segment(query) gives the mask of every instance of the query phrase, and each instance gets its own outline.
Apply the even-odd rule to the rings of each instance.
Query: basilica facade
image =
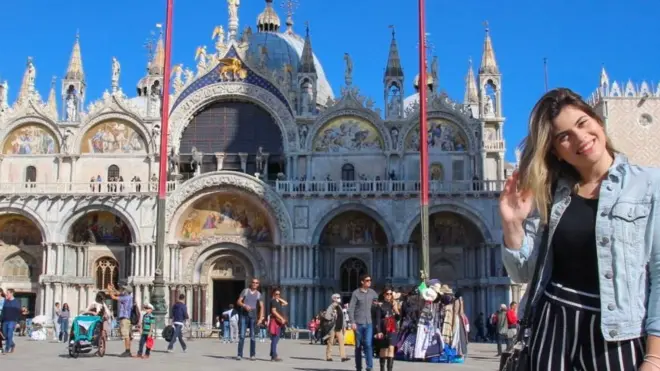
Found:
[[[122,90],[120,61],[112,60],[112,80],[103,96],[87,105],[86,84],[80,40],[76,40],[60,93],[63,101],[58,108],[55,84],[44,101],[35,89],[36,61],[29,58],[16,102],[7,102],[7,82],[0,86],[0,287],[13,288],[34,313],[51,316],[54,302],[67,302],[75,313],[110,283],[131,286],[138,303],[149,300],[156,268],[156,198],[159,162],[168,160],[164,269],[170,303],[178,293],[185,293],[192,322],[208,323],[236,298],[250,277],[258,277],[265,289],[278,285],[289,302],[289,322],[302,327],[313,314],[327,306],[334,291],[348,297],[363,273],[371,274],[377,287],[390,283],[398,287],[410,287],[419,283],[420,261],[419,203],[420,183],[419,89],[429,89],[428,113],[430,165],[430,274],[463,294],[469,316],[490,312],[501,304],[518,298],[521,289],[508,278],[500,260],[501,238],[497,202],[505,173],[501,76],[488,30],[483,41],[483,55],[476,74],[469,63],[463,99],[458,103],[439,90],[437,59],[431,60],[427,82],[404,75],[394,32],[389,47],[384,45],[383,110],[353,84],[353,62],[349,53],[343,56],[346,75],[335,92],[313,50],[309,27],[300,35],[295,32],[291,12],[283,25],[270,0],[255,24],[239,30],[239,8],[235,1],[229,1],[229,23],[215,28],[213,51],[204,46],[197,49],[194,69],[174,65],[171,76],[163,76],[163,41],[158,42],[145,74],[130,97]],[[170,94],[170,127],[167,135],[168,159],[159,158],[161,95]],[[172,91],[162,92],[163,78],[171,78]]]

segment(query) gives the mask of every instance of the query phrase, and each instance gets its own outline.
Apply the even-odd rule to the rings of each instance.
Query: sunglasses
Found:
[[[392,292],[386,292],[385,295],[389,296],[393,294]]]

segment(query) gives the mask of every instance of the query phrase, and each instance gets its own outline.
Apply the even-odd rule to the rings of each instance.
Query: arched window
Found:
[[[105,257],[98,260],[95,265],[96,284],[97,290],[105,290],[109,284],[112,284],[116,287],[118,287],[118,283],[119,269],[117,261],[109,257]]]
[[[26,169],[25,177],[25,181],[28,182],[36,182],[37,174],[37,170],[35,166],[28,166]]]
[[[355,179],[355,169],[353,165],[351,164],[345,164],[342,166],[341,179],[341,180],[346,181],[354,181]]]
[[[2,276],[7,277],[27,279],[31,278],[32,272],[31,259],[21,252],[14,255],[5,260],[2,267]]]
[[[111,165],[108,167],[107,176],[107,181],[117,181],[120,175],[120,170],[118,166],[116,165]]]
[[[360,284],[360,276],[366,273],[367,269],[366,265],[362,260],[355,258],[350,258],[341,264],[340,271],[341,291],[347,293],[351,292],[358,288]]]

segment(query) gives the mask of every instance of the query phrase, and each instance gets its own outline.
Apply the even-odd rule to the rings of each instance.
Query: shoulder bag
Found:
[[[525,306],[522,318],[518,321],[519,327],[513,349],[509,352],[503,352],[500,359],[500,365],[499,370],[504,371],[526,371],[530,370],[529,347],[527,333],[531,332],[531,328],[533,324],[533,303],[538,285],[541,279],[541,273],[546,262],[549,249],[549,220],[543,229],[541,242],[538,248],[539,252],[533,276],[529,286],[533,291],[529,291],[529,296]],[[548,218],[550,217],[551,211],[551,206],[548,211]],[[553,187],[553,195],[555,187]]]

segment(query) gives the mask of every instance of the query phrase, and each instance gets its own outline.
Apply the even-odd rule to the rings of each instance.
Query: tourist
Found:
[[[280,340],[281,328],[286,325],[287,321],[283,311],[283,306],[289,305],[281,296],[281,291],[278,287],[273,290],[270,306],[271,307],[270,316],[268,325],[271,342],[271,348],[270,353],[271,361],[280,362],[281,360],[278,354],[277,348],[279,340]]]
[[[52,318],[53,323],[54,327],[53,338],[54,341],[61,341],[61,324],[59,320],[60,312],[61,312],[60,303],[56,302],[53,309]]]
[[[324,317],[329,323],[329,332],[327,336],[326,351],[326,361],[333,361],[331,354],[335,339],[336,339],[339,345],[339,349],[341,361],[344,362],[351,360],[346,355],[345,350],[344,337],[345,331],[344,326],[344,316],[341,301],[341,294],[336,293],[331,296],[331,303],[325,311]]]
[[[183,338],[183,328],[185,324],[189,319],[188,311],[185,302],[185,298],[186,298],[184,294],[180,294],[176,303],[172,307],[170,313],[170,320],[174,328],[174,334],[171,339],[168,345],[167,349],[168,353],[173,353],[173,348],[177,340],[177,338],[185,354],[187,346]]]
[[[234,305],[230,303],[228,311],[223,312],[223,316],[225,319],[225,326],[227,334],[225,336],[225,341],[232,342],[232,343],[238,341],[238,336],[239,318],[238,311],[234,309]]]
[[[660,370],[660,285],[659,219],[660,173],[656,170],[631,164],[625,156],[614,149],[605,131],[603,119],[579,96],[569,89],[559,88],[546,93],[534,107],[518,170],[507,181],[500,197],[500,209],[505,247],[502,251],[505,268],[513,281],[523,284],[531,281],[536,269],[542,271],[538,284],[526,290],[533,315],[527,368],[533,371],[554,369],[613,370]]]
[[[101,317],[103,322],[103,329],[105,333],[106,342],[112,330],[112,313],[105,303],[106,299],[106,296],[104,292],[101,291],[96,294],[95,299],[84,312],[83,314],[96,315]]]
[[[4,349],[3,344],[4,337],[2,323],[2,314],[5,301],[5,294],[4,290],[0,287],[0,353],[4,353]]]
[[[496,331],[497,347],[497,354],[498,356],[502,354],[502,346],[503,344],[508,347],[507,337],[508,327],[507,315],[508,311],[506,304],[501,304],[500,310],[497,313]]]
[[[70,310],[68,304],[64,302],[59,313],[58,320],[60,332],[58,336],[58,341],[66,343],[68,342],[68,337],[70,314]]]
[[[394,293],[392,287],[386,286],[383,292],[383,301],[379,303],[375,306],[373,324],[374,322],[375,346],[379,355],[380,365],[380,371],[392,371],[395,351],[395,345],[397,341],[397,322],[400,316],[400,307],[394,299]]]
[[[250,342],[250,360],[256,360],[256,332],[258,324],[264,320],[264,306],[261,300],[261,293],[258,291],[260,282],[257,278],[251,280],[250,287],[243,290],[240,295],[237,304],[240,309],[239,314],[239,336],[237,360],[241,360],[243,356],[244,343],[247,329],[249,330]]]
[[[5,343],[4,354],[13,353],[15,349],[15,344],[13,340],[16,327],[21,315],[21,306],[19,301],[14,296],[14,289],[10,289],[6,290],[4,304],[0,321],[2,324],[2,332],[5,337]]]
[[[151,349],[150,345],[147,345],[149,338],[153,336],[153,331],[155,328],[155,318],[152,312],[153,312],[154,307],[150,304],[146,302],[143,306],[144,314],[141,321],[140,327],[140,331],[141,335],[139,343],[138,351],[136,355],[136,358],[148,359],[150,356]]]
[[[373,349],[372,345],[373,337],[372,308],[373,302],[378,299],[378,294],[371,288],[371,277],[364,273],[360,278],[360,287],[352,292],[348,312],[352,328],[355,332],[355,362],[357,371],[362,371],[362,351],[364,353],[366,364],[366,370],[371,371],[373,368]]]
[[[119,332],[124,342],[125,350],[119,357],[132,357],[131,351],[132,329],[132,324],[131,320],[134,304],[131,287],[127,286],[124,286],[119,296],[111,283],[107,288],[108,294],[111,298],[118,301],[118,306]]]

